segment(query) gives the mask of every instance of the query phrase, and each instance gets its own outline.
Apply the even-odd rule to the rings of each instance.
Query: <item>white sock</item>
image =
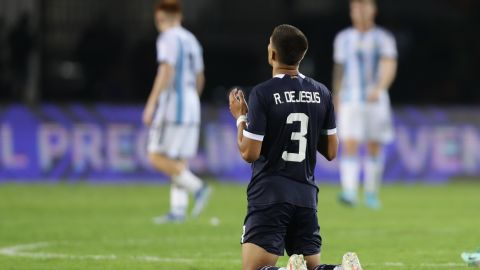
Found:
[[[360,167],[359,160],[357,156],[344,156],[340,162],[340,174],[342,187],[343,191],[355,195],[357,194],[359,183],[359,179]]]
[[[202,188],[203,184],[202,180],[193,174],[190,170],[186,169],[185,168],[178,176],[174,176],[173,179],[176,184],[184,188],[190,192],[192,193],[196,193],[198,191]]]
[[[170,195],[170,201],[171,213],[177,216],[185,216],[188,206],[188,191],[174,183],[171,184]]]
[[[366,193],[377,193],[379,189],[379,185],[380,185],[383,173],[384,161],[381,156],[368,156],[365,165],[365,177],[364,184]]]

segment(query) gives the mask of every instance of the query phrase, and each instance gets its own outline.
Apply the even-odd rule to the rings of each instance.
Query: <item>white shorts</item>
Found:
[[[148,144],[147,149],[149,153],[156,153],[164,155],[172,159],[189,159],[195,156],[197,152],[199,138],[200,118],[200,104],[198,94],[194,89],[183,92],[180,97],[175,91],[165,91],[159,97],[158,105],[152,125],[149,132]]]
[[[347,102],[341,103],[338,112],[338,135],[341,140],[354,139],[361,143],[371,141],[382,143],[386,144],[392,142],[394,137],[390,104],[387,97],[386,102],[366,103],[351,103]]]
[[[187,124],[163,123],[158,126],[153,126],[150,128],[147,148],[149,153],[161,154],[169,158],[183,160],[193,158],[197,152],[199,136],[199,124]]]

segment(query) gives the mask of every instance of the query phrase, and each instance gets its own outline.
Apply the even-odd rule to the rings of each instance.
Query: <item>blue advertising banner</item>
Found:
[[[62,105],[49,104],[32,108],[21,105],[12,105],[0,107],[0,181],[72,181],[81,180],[107,182],[136,181],[166,181],[163,177],[153,170],[148,163],[145,149],[148,132],[140,123],[143,106],[131,105],[109,105],[101,104],[89,106],[77,104]],[[443,182],[456,176],[480,176],[480,109],[468,108],[418,108],[410,107],[395,110],[396,139],[385,150],[387,164],[385,178],[389,181],[413,182],[418,181]],[[235,124],[226,108],[204,107],[202,114],[202,129],[199,155],[190,162],[191,169],[198,173],[223,179],[248,182],[250,174],[250,166],[243,161],[238,153],[235,140],[236,132]],[[338,161],[328,162],[319,156],[316,174],[317,181],[338,182]]]

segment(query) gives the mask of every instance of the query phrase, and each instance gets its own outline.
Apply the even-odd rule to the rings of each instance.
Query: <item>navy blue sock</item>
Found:
[[[335,270],[336,267],[340,265],[330,265],[322,264],[324,265],[320,265],[313,269],[316,270]],[[260,270],[279,270],[280,268],[281,267],[269,266],[265,266],[259,269]]]
[[[316,270],[333,270],[339,265],[330,265],[322,264],[324,265],[320,265],[313,269]]]

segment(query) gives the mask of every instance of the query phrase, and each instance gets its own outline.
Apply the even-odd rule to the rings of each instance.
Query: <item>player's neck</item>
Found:
[[[370,22],[360,23],[354,24],[354,28],[358,31],[364,33],[369,31],[375,27],[375,22]]]
[[[179,27],[181,24],[178,22],[171,22],[170,24],[166,25],[165,29],[161,32],[163,32]]]
[[[298,66],[274,66],[272,72],[273,74],[271,75],[275,76],[281,74],[291,75],[292,76],[299,75],[300,73],[298,69]]]

